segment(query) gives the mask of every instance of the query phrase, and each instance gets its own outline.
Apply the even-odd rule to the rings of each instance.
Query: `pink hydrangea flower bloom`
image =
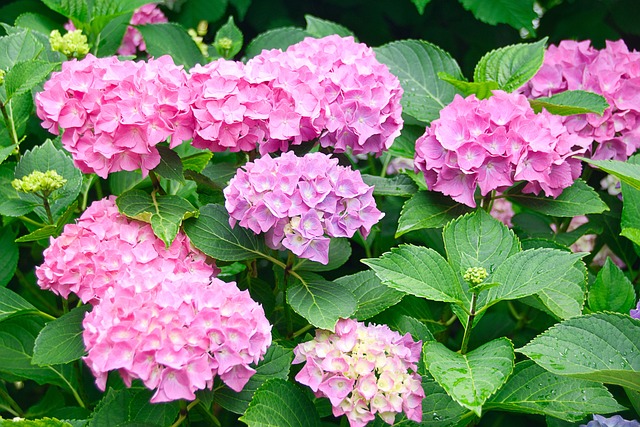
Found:
[[[142,6],[135,10],[130,21],[131,26],[128,26],[123,38],[122,42],[117,52],[120,55],[136,55],[138,51],[142,52],[146,52],[146,45],[139,30],[134,27],[136,25],[163,23],[169,22],[167,18],[161,10],[155,4],[151,3]]]
[[[317,397],[327,397],[331,402],[334,416],[346,415],[351,427],[361,427],[367,425],[378,414],[387,424],[393,424],[397,413],[404,412],[408,419],[418,422],[422,420],[422,400],[425,396],[420,375],[416,372],[421,350],[421,341],[415,342],[409,334],[403,336],[384,325],[365,325],[350,319],[341,319],[336,323],[335,334],[325,330],[317,330],[314,340],[299,344],[294,350],[294,364],[306,362],[294,379],[299,382],[310,387]]]
[[[567,132],[559,117],[544,111],[535,115],[524,95],[494,90],[492,97],[481,101],[473,95],[466,98],[457,95],[451,103],[441,110],[439,119],[433,121],[422,136],[416,142],[415,171],[424,173],[428,188],[450,196],[455,200],[472,207],[476,206],[474,194],[477,187],[483,196],[493,190],[503,191],[517,181],[528,181],[522,192],[529,193],[544,193],[549,196],[556,197],[579,177],[581,170],[581,162],[571,156],[586,152],[590,139]]]
[[[226,208],[230,215],[230,223],[233,227],[238,221],[240,226],[251,229],[255,234],[266,233],[266,244],[273,249],[287,248],[300,257],[328,264],[329,237],[351,237],[359,230],[366,238],[371,228],[385,215],[377,209],[372,193],[374,189],[363,182],[359,171],[338,165],[338,160],[319,152],[311,153],[299,158],[292,152],[286,152],[277,158],[265,156],[247,164],[239,170],[224,190]]]
[[[43,120],[42,125],[56,136],[62,128],[62,144],[72,155],[75,164],[85,173],[95,173],[104,178],[111,172],[141,169],[144,175],[159,164],[161,158],[155,145],[170,138],[170,146],[174,147],[193,136],[193,119],[189,106],[189,92],[186,86],[186,74],[181,66],[176,66],[169,55],[146,62],[120,61],[115,57],[98,58],[88,54],[82,61],[74,60],[63,62],[61,72],[55,72],[45,84],[42,92],[37,93],[35,99],[37,116]]]
[[[569,131],[597,142],[595,149],[590,150],[590,158],[625,160],[640,147],[640,98],[636,95],[640,89],[640,52],[629,51],[623,40],[615,41],[607,41],[604,49],[598,50],[592,47],[589,41],[578,42],[564,39],[558,46],[550,45],[545,54],[544,62],[538,73],[520,90],[529,97],[534,98],[550,96],[566,90],[584,90],[597,93],[605,97],[609,105],[602,116],[593,113],[563,117],[564,124]]]

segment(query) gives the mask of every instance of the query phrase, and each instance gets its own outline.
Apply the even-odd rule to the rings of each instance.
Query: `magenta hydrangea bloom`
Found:
[[[630,310],[630,316],[636,319],[640,319],[640,300],[639,300],[635,309]]]
[[[346,415],[351,427],[362,427],[374,419],[377,413],[387,424],[393,424],[397,413],[404,412],[408,419],[418,422],[422,420],[422,400],[425,396],[420,375],[416,372],[421,350],[421,341],[415,342],[409,334],[402,336],[385,325],[369,325],[349,319],[341,319],[336,323],[335,334],[325,330],[317,330],[314,340],[299,344],[294,350],[294,364],[306,362],[294,379],[311,388],[317,397],[326,397],[330,399],[334,416]]]
[[[584,90],[597,93],[605,97],[609,105],[602,116],[593,113],[563,117],[564,124],[569,131],[597,142],[597,146],[590,153],[591,158],[625,160],[640,147],[640,98],[636,95],[640,90],[640,52],[629,51],[623,40],[615,41],[607,41],[604,49],[598,50],[592,47],[589,41],[578,42],[564,39],[558,46],[551,45],[546,51],[543,65],[538,72],[521,90],[526,96],[534,98],[550,96],[566,90]]]
[[[476,206],[474,195],[477,186],[483,196],[493,190],[503,191],[517,181],[528,182],[522,191],[526,193],[539,193],[543,191],[548,196],[556,197],[579,177],[581,170],[581,162],[571,156],[586,152],[591,140],[568,132],[560,118],[545,111],[535,115],[525,96],[496,90],[489,99],[479,100],[473,95],[466,98],[457,95],[451,103],[441,110],[439,119],[433,121],[422,136],[416,142],[415,171],[424,173],[428,188],[452,197],[456,201],[472,207]]]
[[[372,193],[374,189],[363,182],[359,171],[338,165],[338,160],[320,152],[310,153],[298,158],[293,152],[286,152],[277,158],[265,156],[247,164],[237,172],[224,190],[225,206],[230,215],[230,223],[232,227],[238,222],[240,226],[251,229],[255,234],[266,233],[266,244],[273,249],[287,248],[300,257],[328,264],[329,237],[352,237],[358,230],[366,237],[371,229],[384,215],[376,206]]]
[[[64,61],[61,72],[55,72],[45,84],[42,92],[37,93],[35,99],[37,116],[43,120],[42,125],[56,136],[62,128],[62,144],[72,155],[75,164],[85,173],[95,173],[104,178],[111,172],[142,169],[143,176],[160,163],[160,156],[155,145],[170,138],[170,146],[174,147],[191,138],[193,133],[193,119],[189,106],[189,91],[186,85],[186,74],[181,66],[175,65],[171,57],[166,56],[146,62],[120,61],[115,57],[101,58],[88,55],[82,60]]]
[[[130,21],[130,26],[128,26],[125,33],[121,44],[117,52],[120,55],[136,55],[138,51],[142,52],[146,52],[146,45],[141,33],[133,26],[140,25],[163,23],[169,22],[167,18],[161,10],[153,2],[142,6],[134,11]]]
[[[356,43],[352,37],[343,37],[332,35],[321,39],[309,38],[291,46],[284,52],[277,50],[264,51],[247,63],[247,72],[252,82],[268,84],[272,89],[273,108],[269,115],[269,132],[267,141],[260,145],[260,153],[286,151],[291,143],[295,145],[318,138],[323,147],[332,146],[336,152],[343,152],[349,149],[355,154],[373,153],[378,155],[389,148],[403,126],[400,101],[403,92],[398,79],[388,71],[387,66],[378,62],[372,49],[361,43]]]

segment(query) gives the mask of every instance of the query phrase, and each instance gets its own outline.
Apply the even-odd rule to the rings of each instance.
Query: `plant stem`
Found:
[[[43,201],[43,206],[47,215],[47,219],[52,226],[54,222],[48,198],[46,195],[39,195],[39,197],[41,197]]]
[[[11,396],[3,389],[5,388],[0,387],[0,398],[10,405],[10,407],[4,407],[5,410],[15,416],[20,417],[24,414],[24,412]]]
[[[309,330],[313,328],[313,325],[309,324],[305,326],[292,334],[291,337],[294,338],[299,336],[303,334]]]
[[[34,220],[25,216],[20,216],[19,219],[21,219],[23,221],[39,227],[41,228],[46,226],[47,224],[42,223]]]
[[[16,129],[15,128],[15,124],[12,117],[9,114],[7,110],[7,104],[0,103],[0,109],[2,113],[3,118],[10,137],[14,145],[18,146],[19,142]]]
[[[460,351],[461,354],[465,354],[467,351],[469,341],[471,333],[471,329],[473,328],[473,324],[476,313],[477,293],[472,293],[471,307],[464,333]]]

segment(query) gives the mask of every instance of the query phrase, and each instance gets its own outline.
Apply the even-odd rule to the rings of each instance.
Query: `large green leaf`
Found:
[[[337,23],[319,18],[308,14],[304,16],[307,23],[306,30],[312,37],[320,38],[335,34],[336,34],[342,37],[354,36],[353,32],[341,25]]]
[[[564,91],[550,97],[545,97],[534,99],[530,99],[529,102],[535,112],[539,113],[543,108],[552,114],[564,116],[578,114],[594,113],[602,116],[604,112],[609,106],[605,98],[601,95],[591,92],[580,90],[572,90],[570,91]]]
[[[614,160],[596,160],[580,157],[577,158],[590,164],[602,170],[619,178],[623,183],[627,184],[640,191],[640,164],[636,164],[629,162],[625,162]]]
[[[469,298],[465,290],[452,269],[445,259],[433,249],[419,246],[407,245],[403,245],[393,249],[379,258],[369,258],[362,261],[373,269],[382,282],[392,288],[402,292],[436,301],[449,302],[465,305]]]
[[[180,410],[179,402],[157,403],[153,404],[148,403],[154,391],[139,387],[119,389],[110,388],[96,407],[86,427],[138,426],[151,427],[162,427],[170,425],[174,422]]]
[[[24,93],[29,92],[46,78],[52,70],[56,68],[59,64],[38,60],[32,60],[17,63],[6,73],[5,80],[6,95],[5,102]]]
[[[168,147],[160,144],[157,148],[161,158],[160,163],[152,171],[164,178],[174,180],[184,184],[186,183],[183,173],[183,165],[179,155]]]
[[[236,225],[233,229],[229,224],[229,215],[223,206],[210,204],[200,208],[200,214],[198,218],[191,218],[185,221],[184,226],[185,232],[194,246],[206,254],[218,260],[225,261],[240,261],[252,259],[263,256],[266,249],[263,240],[258,238],[252,231]]]
[[[398,237],[408,232],[426,228],[439,228],[463,214],[471,211],[471,208],[439,193],[424,191],[420,191],[405,202],[400,215],[396,237]]]
[[[603,202],[593,188],[580,179],[578,179],[569,187],[564,189],[562,193],[556,198],[539,196],[534,194],[526,194],[514,191],[512,192],[506,191],[508,199],[517,203],[522,206],[549,216],[564,217],[572,217],[581,215],[602,213],[609,210],[608,206]]]
[[[120,46],[132,16],[132,13],[125,13],[109,20],[99,34],[97,50],[100,57],[115,55],[117,52]]]
[[[640,320],[616,313],[595,313],[565,320],[539,335],[518,351],[524,354],[541,366],[552,373],[619,385],[635,390],[640,390]]]
[[[89,2],[82,0],[43,0],[43,2],[46,6],[55,11],[68,18],[72,18],[82,22],[88,22],[90,17],[89,8]]]
[[[607,258],[604,265],[598,273],[596,279],[590,287],[588,296],[589,308],[593,311],[609,311],[627,314],[636,304],[636,294],[632,283],[619,268],[612,262],[610,258]]]
[[[243,416],[238,419],[251,427],[321,427],[320,419],[315,407],[300,388],[296,385],[283,379],[276,378],[266,382],[256,391],[252,400]]]
[[[85,348],[82,336],[83,328],[82,324],[85,314],[91,307],[87,305],[75,308],[59,318],[47,324],[39,334],[35,341],[33,353],[32,363],[40,366],[66,363],[80,359],[85,353]]]
[[[44,46],[35,38],[30,30],[22,30],[5,36],[0,37],[0,69],[7,70],[14,66],[16,63],[33,60],[44,50]]]
[[[574,263],[572,267],[568,268],[565,274],[550,283],[543,289],[538,292],[536,296],[540,301],[554,315],[560,319],[565,319],[581,315],[586,295],[586,265],[580,260]]]
[[[355,312],[357,303],[353,293],[348,289],[335,282],[329,281],[314,273],[303,272],[296,276],[290,276],[286,294],[287,302],[295,311],[316,327],[329,330],[333,330],[338,319],[350,317]]]
[[[215,22],[224,17],[225,11],[227,8],[228,0],[191,0],[182,3],[179,10],[178,21],[186,28],[196,28],[199,22],[203,20],[210,22]]]
[[[513,232],[501,222],[493,218],[482,209],[458,218],[446,225],[442,233],[449,263],[456,271],[463,273],[469,268],[478,267],[483,267],[490,272],[500,265],[510,256],[520,251],[520,244]]]
[[[498,410],[514,412],[531,413],[550,416],[573,422],[580,421],[586,416],[592,414],[606,414],[620,411],[624,409],[613,397],[606,387],[597,382],[557,375],[548,371],[531,361],[523,361],[516,364],[513,374],[495,396],[491,397],[483,408],[487,410]]]
[[[257,56],[264,50],[277,49],[286,50],[288,47],[301,41],[305,38],[310,36],[310,34],[301,28],[289,27],[279,27],[281,28],[272,29],[260,34],[249,43],[245,50],[245,57],[250,58]]]
[[[511,341],[506,338],[498,338],[466,354],[460,354],[452,351],[439,342],[433,341],[425,343],[423,350],[423,357],[426,367],[435,379],[457,403],[471,410],[480,417],[482,413],[482,407],[487,399],[499,389],[506,381],[513,371],[515,355]]]
[[[418,191],[418,187],[410,177],[405,174],[400,174],[387,178],[366,174],[362,174],[362,178],[365,183],[370,186],[374,186],[374,195],[383,196],[396,196],[409,197],[414,195]]]
[[[167,247],[171,245],[177,234],[180,226],[183,220],[197,214],[196,208],[184,198],[174,195],[162,195],[150,194],[140,190],[130,190],[120,195],[116,200],[119,210],[128,217],[144,221],[150,223],[155,235],[163,241]]]
[[[171,56],[176,64],[184,65],[188,69],[199,63],[203,63],[204,59],[200,50],[184,28],[177,24],[171,23],[160,23],[158,24],[150,24],[137,27],[143,36],[146,46],[147,52],[156,58],[167,54]]]
[[[493,81],[498,83],[499,88],[507,92],[511,92],[517,89],[533,77],[542,65],[544,58],[546,38],[537,42],[528,44],[517,44],[497,49],[489,52],[482,57],[476,66],[474,73],[474,82],[480,82]],[[492,1],[488,1],[484,4],[492,3]],[[504,0],[510,3],[510,0]]]
[[[256,373],[249,380],[240,392],[235,392],[227,387],[223,387],[215,392],[214,396],[216,403],[228,410],[238,414],[243,414],[246,410],[250,403],[256,390],[264,383],[268,380],[274,378],[287,379],[289,374],[293,357],[293,352],[273,342],[264,357],[264,360],[260,361],[256,367]]]
[[[4,287],[0,287],[0,322],[10,317],[23,312],[28,311],[37,310],[33,305],[16,293]]]
[[[328,263],[324,264],[304,258],[299,260],[292,268],[292,270],[315,271],[329,271],[337,269],[347,262],[352,253],[351,246],[348,239],[344,238],[332,238],[330,242],[328,257]]]
[[[19,255],[18,247],[14,241],[15,239],[15,233],[8,227],[2,227],[0,230],[0,248],[3,248],[0,252],[0,288],[5,287],[13,277],[18,263]]]
[[[460,0],[465,9],[470,10],[478,20],[493,25],[502,23],[507,24],[518,30],[525,29],[532,34],[536,34],[532,22],[538,17],[534,9],[534,0]]]
[[[403,293],[384,285],[372,270],[367,270],[354,274],[340,277],[334,280],[341,286],[350,290],[357,300],[357,308],[354,317],[360,320],[367,319],[374,316],[400,301],[404,295]]]
[[[425,41],[415,40],[404,40],[390,43],[374,49],[377,59],[388,66],[390,71],[399,78],[404,93],[401,101],[404,113],[408,114],[421,121],[430,122],[438,118],[440,110],[450,103],[458,92],[453,86],[439,79],[438,72],[444,72],[458,79],[463,79],[462,73],[457,63],[449,54],[438,47]]]
[[[429,375],[422,375],[422,384],[425,396],[422,402],[423,415],[422,421],[419,425],[425,427],[438,427],[467,426],[472,419],[476,418],[475,414],[459,404]],[[416,424],[410,423],[409,425],[413,426]]]

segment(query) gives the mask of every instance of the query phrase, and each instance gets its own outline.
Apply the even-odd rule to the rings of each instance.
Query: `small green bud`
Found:
[[[87,41],[87,37],[83,34],[81,30],[68,31],[63,37],[58,30],[53,30],[50,34],[50,43],[53,50],[63,53],[68,58],[83,58],[89,51],[89,46]]]
[[[482,283],[488,276],[487,270],[483,267],[472,267],[467,269],[463,276],[464,280],[469,283],[473,286],[476,286]]]
[[[0,85],[2,85],[4,84],[5,76],[6,72],[4,70],[0,69]]]
[[[231,49],[233,45],[233,40],[227,37],[222,37],[217,41],[217,45],[220,50],[224,50],[227,51]]]
[[[193,29],[188,29],[188,33],[199,49],[203,55],[203,56],[208,57],[208,49],[207,45],[203,41],[203,37],[199,35],[197,31]]]
[[[207,34],[208,30],[208,22],[205,20],[201,20],[198,24],[196,31],[198,36],[203,37]]]
[[[67,180],[61,176],[54,170],[49,170],[44,173],[40,171],[35,171],[19,179],[14,179],[11,184],[18,191],[26,193],[38,193],[46,196],[52,192],[62,187],[66,184]]]

